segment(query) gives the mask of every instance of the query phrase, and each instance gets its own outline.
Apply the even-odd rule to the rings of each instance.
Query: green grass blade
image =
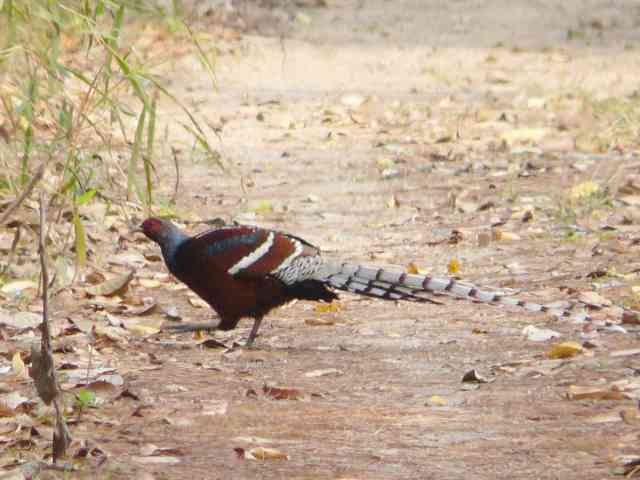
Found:
[[[211,77],[212,81],[213,88],[217,91],[217,79],[215,74],[215,70],[212,64],[209,60],[200,43],[190,27],[186,22],[182,22],[188,32],[191,39],[195,45],[198,51],[198,57],[200,61],[205,67]]]
[[[150,106],[147,130],[147,138],[146,153],[143,157],[145,175],[147,198],[146,197],[147,206],[150,207],[153,201],[152,194],[153,190],[151,174],[153,163],[153,156],[155,139],[156,117],[157,96],[153,96]]]
[[[80,219],[78,207],[74,202],[73,209],[73,221],[75,236],[76,264],[79,271],[86,266],[86,233],[83,225]]]
[[[137,188],[135,172],[137,163],[141,153],[145,121],[147,110],[144,105],[138,119],[132,152],[129,163],[127,175],[127,197],[129,199],[134,186]]]
[[[193,115],[184,104],[153,78],[149,77],[146,79],[151,82],[156,88],[173,101],[182,109],[189,118],[194,128],[184,125],[182,126],[193,135],[198,143],[205,149],[212,159],[222,171],[226,171],[225,167],[221,160],[219,153],[215,149],[214,150],[206,139],[206,135]]]

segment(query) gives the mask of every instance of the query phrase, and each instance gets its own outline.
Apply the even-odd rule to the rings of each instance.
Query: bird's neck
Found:
[[[175,276],[177,269],[176,254],[181,245],[190,238],[189,236],[176,227],[172,232],[172,233],[161,245],[161,250],[166,263],[170,270]]]

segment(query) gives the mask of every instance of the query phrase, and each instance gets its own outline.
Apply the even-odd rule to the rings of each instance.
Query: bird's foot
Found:
[[[214,331],[218,329],[218,323],[199,323],[201,324],[183,323],[185,324],[170,325],[166,325],[162,327],[162,331],[166,331],[176,333],[194,332],[201,331]]]
[[[253,326],[245,345],[245,348],[249,349],[253,348],[253,343],[257,335],[260,325],[262,321],[262,317],[260,315],[259,317],[255,318]]]

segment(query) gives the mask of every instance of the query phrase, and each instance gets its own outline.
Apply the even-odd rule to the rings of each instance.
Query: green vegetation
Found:
[[[72,223],[76,261],[81,268],[86,261],[86,242],[82,207],[97,200],[106,202],[109,208],[120,207],[120,212],[127,216],[124,206],[128,201],[140,205],[148,212],[154,204],[154,166],[158,128],[156,114],[157,102],[165,99],[179,105],[188,120],[182,125],[193,139],[193,146],[222,167],[219,156],[209,144],[197,119],[162,83],[155,71],[162,63],[153,44],[136,45],[147,27],[162,35],[181,35],[193,45],[194,52],[214,80],[214,67],[193,32],[183,21],[183,8],[178,0],[174,1],[172,11],[165,11],[148,0],[4,0],[0,6],[0,200],[17,198],[34,179],[35,189],[30,198],[41,189],[47,193],[51,218],[65,218]]]

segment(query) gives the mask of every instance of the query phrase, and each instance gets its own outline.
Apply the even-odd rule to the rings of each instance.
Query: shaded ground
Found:
[[[601,106],[606,98],[626,99],[637,86],[640,12],[634,2],[536,2],[531,6],[473,1],[444,2],[363,0],[329,2],[326,8],[291,7],[283,13],[297,15],[283,42],[276,36],[246,35],[239,40],[219,41],[218,92],[193,57],[177,57],[167,68],[174,92],[221,132],[220,151],[230,170],[226,173],[190,154],[190,145],[182,145],[178,211],[188,221],[219,217],[291,231],[320,246],[331,257],[405,266],[412,261],[425,270],[445,275],[452,259],[461,264],[460,276],[481,285],[522,290],[522,296],[543,304],[595,289],[618,305],[635,301],[629,287],[637,283],[638,214],[621,189],[640,164],[634,152],[632,110],[629,124],[608,122],[612,112]],[[439,305],[396,304],[344,295],[338,312],[320,312],[300,301],[268,317],[254,351],[227,351],[196,348],[200,340],[163,334],[132,342],[113,360],[138,400],[119,400],[90,413],[73,431],[96,441],[112,458],[102,469],[106,478],[132,478],[132,468],[156,478],[519,478],[608,478],[626,455],[637,455],[638,426],[621,421],[620,410],[633,408],[637,390],[616,400],[569,400],[570,386],[598,386],[609,392],[611,381],[637,381],[640,354],[612,356],[611,352],[640,347],[638,325],[624,325],[625,331],[608,328],[621,320],[615,307],[592,313],[598,320],[590,325],[458,300]],[[552,342],[531,342],[521,332],[531,324],[561,332],[561,340],[592,343],[582,354],[567,360],[546,360]],[[133,282],[140,295],[152,295],[165,307],[176,306],[187,319],[207,319],[211,314],[186,302],[185,290],[150,289]],[[234,448],[273,447],[291,456],[289,460],[239,460]],[[306,400],[274,400],[261,391],[265,383],[302,390]],[[148,443],[167,449],[180,463],[157,464],[139,452]],[[173,163],[159,164],[160,191],[171,196],[174,176]],[[572,187],[590,180],[602,186],[599,195],[570,199]],[[166,106],[160,113],[174,145],[181,145],[174,119],[180,114]],[[493,381],[478,385],[461,383],[462,375],[474,368]],[[150,279],[165,267],[156,261],[137,274]],[[155,246],[131,239],[131,250],[151,253]],[[239,330],[219,339],[245,338],[250,321]],[[447,242],[454,228],[462,233],[461,241]],[[334,373],[313,377],[308,372],[336,368]],[[598,270],[608,275],[595,279],[587,275]],[[532,221],[521,221],[528,210],[534,212]]]

